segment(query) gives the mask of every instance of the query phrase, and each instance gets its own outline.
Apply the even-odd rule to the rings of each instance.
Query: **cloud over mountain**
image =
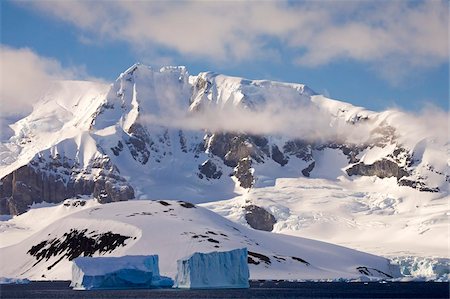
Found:
[[[2,83],[0,89],[0,97],[2,102],[1,111],[1,116],[6,116],[25,115],[30,112],[32,106],[49,87],[52,82],[56,80],[73,79],[84,77],[82,68],[75,67],[71,68],[66,68],[62,66],[60,62],[54,59],[41,56],[37,54],[29,48],[21,48],[19,49],[1,45],[0,50],[1,73]]]

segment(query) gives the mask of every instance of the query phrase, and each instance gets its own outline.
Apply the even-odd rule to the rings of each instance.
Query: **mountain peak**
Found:
[[[185,66],[167,66],[157,69],[138,63],[128,68],[109,88],[106,96],[95,89],[86,93],[75,93],[69,88],[51,93],[51,97],[38,104],[30,116],[21,120],[8,144],[2,145],[2,163],[0,167],[4,192],[2,196],[4,212],[23,212],[32,201],[14,209],[6,207],[6,201],[11,203],[25,196],[9,180],[25,167],[30,173],[23,180],[38,178],[43,180],[52,179],[47,173],[64,173],[65,188],[80,181],[84,189],[70,189],[67,194],[80,191],[90,194],[95,184],[86,182],[100,181],[98,191],[110,180],[128,192],[124,195],[117,195],[111,186],[107,185],[108,200],[127,197],[135,190],[136,197],[151,197],[155,196],[177,198],[177,192],[193,202],[201,202],[210,198],[225,199],[259,186],[273,185],[278,178],[321,176],[334,179],[342,177],[353,180],[358,176],[376,176],[380,178],[395,178],[399,185],[430,192],[448,191],[448,168],[444,159],[430,160],[445,154],[439,146],[429,143],[419,147],[419,138],[412,135],[410,143],[399,142],[395,120],[387,117],[390,112],[377,113],[317,95],[305,85],[265,80],[251,80],[204,71],[195,76],[190,76]],[[73,168],[62,170],[51,165],[64,164],[64,159],[73,160]],[[74,157],[59,157],[53,153],[74,153]],[[29,188],[39,194],[40,184]],[[27,200],[38,200],[33,194],[27,194]],[[80,92],[83,86],[72,82],[67,86],[79,86]],[[108,173],[101,169],[100,165],[108,165]],[[46,166],[44,175],[40,165]],[[176,180],[177,188],[171,185]]]
[[[184,75],[188,74],[187,69],[185,66],[162,66],[161,68],[157,69],[149,65],[146,65],[139,62],[136,62],[119,75],[118,80],[122,78],[126,78],[128,76],[132,76],[138,69],[145,72],[162,73],[174,73],[172,72],[179,73]]]

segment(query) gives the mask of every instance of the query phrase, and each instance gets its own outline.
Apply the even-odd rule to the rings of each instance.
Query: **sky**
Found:
[[[30,110],[34,100],[48,86],[48,82],[61,79],[94,80],[111,83],[126,69],[134,63],[139,62],[156,67],[167,65],[184,65],[193,76],[202,71],[210,71],[252,79],[266,79],[305,84],[318,93],[376,111],[394,108],[414,112],[421,111],[424,107],[435,106],[445,111],[449,111],[449,2],[436,0],[420,1],[344,1],[95,1],[1,1],[1,57],[0,113],[4,116],[15,116]]]

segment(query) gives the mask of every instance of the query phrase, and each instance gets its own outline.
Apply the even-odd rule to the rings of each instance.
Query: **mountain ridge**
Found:
[[[94,87],[84,89],[67,82],[62,93],[44,97],[29,116],[12,126],[16,133],[3,147],[2,157],[8,158],[8,148],[22,147],[14,163],[9,163],[2,159],[1,171],[0,208],[2,213],[18,214],[27,210],[26,206],[45,199],[55,203],[74,196],[92,194],[102,202],[116,201],[142,197],[164,197],[164,190],[155,193],[145,187],[145,180],[136,180],[126,164],[138,167],[150,182],[160,176],[168,178],[176,175],[171,169],[180,169],[179,180],[193,191],[189,200],[203,203],[210,194],[202,194],[204,189],[214,193],[225,193],[217,199],[229,198],[261,183],[261,177],[271,176],[271,172],[257,169],[277,168],[275,177],[308,176],[315,166],[314,152],[329,148],[342,152],[348,158],[348,165],[342,175],[350,177],[361,176],[396,177],[399,185],[437,193],[450,181],[450,176],[445,174],[445,165],[422,165],[421,156],[397,140],[398,130],[388,124],[386,112],[378,113],[317,95],[305,85],[259,80],[254,81],[207,72],[191,77],[185,67],[164,67],[158,70],[136,63],[120,75],[105,94],[105,86],[97,95]],[[278,126],[286,132],[285,136],[277,131],[268,135],[264,129]],[[345,142],[354,135],[360,135],[358,142]],[[41,138],[49,143],[39,146],[34,144]],[[62,101],[71,103],[65,108],[58,103]],[[248,133],[247,127],[263,134]],[[63,182],[55,188],[50,187],[54,182]],[[222,188],[224,192],[212,192],[214,188]],[[71,101],[68,93],[77,92]],[[36,182],[33,186],[27,185],[27,180]],[[296,114],[305,117],[305,121],[299,120]],[[168,192],[168,196],[176,196],[176,192]],[[298,134],[305,137],[284,137]],[[273,166],[259,167],[265,163]],[[229,130],[241,127],[245,130]],[[427,151],[425,140],[423,152]],[[59,121],[54,125],[54,116]],[[40,171],[48,169],[50,174]],[[287,115],[284,124],[283,113]],[[420,167],[421,173],[414,173]]]
[[[35,206],[50,204],[65,206],[64,200],[71,198],[95,198],[96,202],[104,204],[134,199],[181,200],[206,208],[232,221],[253,229],[329,242],[394,259],[402,265],[403,273],[448,279],[448,246],[442,240],[449,240],[448,215],[450,168],[448,161],[449,141],[445,129],[439,126],[439,114],[419,116],[395,110],[376,112],[316,94],[302,84],[283,83],[263,80],[251,80],[206,72],[192,77],[184,67],[151,68],[136,64],[122,74],[110,86],[93,82],[59,82],[36,103],[32,113],[10,126],[14,133],[0,143],[0,214],[20,215],[9,220],[0,222],[0,230],[4,236],[12,236],[11,246],[20,230],[15,220],[32,217]],[[27,226],[24,230],[25,235],[35,229]]]

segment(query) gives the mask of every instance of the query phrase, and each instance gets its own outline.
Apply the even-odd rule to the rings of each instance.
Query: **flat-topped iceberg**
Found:
[[[155,288],[172,287],[174,281],[168,277],[160,276],[157,255],[151,255],[147,256],[134,256],[112,257],[79,257],[73,260],[71,287],[80,290],[103,289],[125,289],[148,288]]]
[[[200,253],[195,253],[184,259],[177,260],[178,273],[176,279],[175,286],[179,288],[249,288],[249,270],[247,260],[248,257],[247,248],[222,252]]]

